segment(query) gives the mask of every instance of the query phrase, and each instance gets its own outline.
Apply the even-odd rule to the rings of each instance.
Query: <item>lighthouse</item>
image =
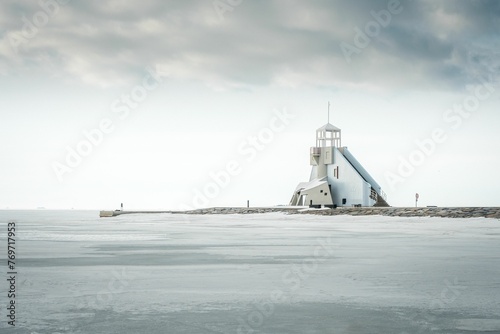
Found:
[[[349,206],[389,206],[386,196],[379,185],[355,158],[346,147],[342,147],[341,140],[341,129],[329,123],[316,130],[316,141],[315,146],[310,148],[310,164],[312,168],[309,181],[299,183],[291,198],[290,205],[295,206],[326,207]]]

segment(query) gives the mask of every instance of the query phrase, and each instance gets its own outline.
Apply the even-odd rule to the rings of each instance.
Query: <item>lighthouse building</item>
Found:
[[[349,206],[389,206],[385,194],[377,183],[347,149],[341,145],[341,130],[328,122],[327,124],[316,130],[316,146],[310,148],[310,164],[312,168],[310,177],[308,182],[299,183],[293,194],[290,205],[297,206],[326,207]]]

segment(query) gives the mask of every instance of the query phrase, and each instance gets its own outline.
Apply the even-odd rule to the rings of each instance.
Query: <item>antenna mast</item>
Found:
[[[330,103],[328,100],[328,122],[329,124],[330,110]]]

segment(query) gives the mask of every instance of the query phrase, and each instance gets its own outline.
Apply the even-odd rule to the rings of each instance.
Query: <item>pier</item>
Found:
[[[181,213],[183,212],[175,211],[131,211],[111,210],[101,210],[99,216],[102,217],[112,217],[121,215],[126,214],[153,214],[158,213],[156,214],[165,213]]]
[[[326,208],[312,208],[301,206],[275,206],[273,207],[218,207],[206,208],[183,211],[122,211],[118,210],[110,211],[100,211],[100,217],[112,217],[124,214],[156,214],[160,213],[181,214],[195,214],[199,215],[214,214],[255,214],[275,212],[281,212],[289,214],[307,214],[330,215],[348,215],[357,216],[376,215],[406,217],[431,217],[454,218],[473,218],[480,217],[500,219],[500,207],[437,207],[435,206],[427,207],[339,207],[334,209]]]

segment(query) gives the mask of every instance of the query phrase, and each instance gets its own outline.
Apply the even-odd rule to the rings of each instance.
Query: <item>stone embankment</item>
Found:
[[[296,213],[302,213],[324,215],[381,215],[388,216],[411,217],[436,217],[459,218],[469,218],[478,217],[495,218],[500,219],[500,207],[428,207],[414,208],[392,207],[386,207],[382,208],[378,207],[360,207],[356,208],[343,208],[320,210],[315,210],[299,211]]]
[[[265,213],[274,212],[297,213],[298,209],[303,209],[303,207],[287,207],[285,206],[281,207],[276,207],[222,207],[218,207],[198,209],[187,211],[180,211],[174,213],[195,214],[248,214]]]
[[[464,218],[483,217],[500,219],[500,207],[420,207],[416,208],[394,207],[339,207],[335,209],[321,208],[323,209],[312,209],[304,207],[275,206],[277,207],[217,207],[200,209],[185,211],[100,211],[100,217],[111,217],[126,214],[163,213],[180,214],[251,214],[275,212],[283,212],[289,214],[305,214],[328,215],[351,215],[356,216],[377,215],[407,217],[436,217],[459,218]]]
[[[249,208],[227,207],[219,207],[193,210],[182,212],[188,214],[247,214],[277,212],[284,212],[290,214],[306,214],[329,215],[351,215],[355,216],[376,215],[406,217],[436,217],[459,218],[464,218],[483,217],[500,219],[500,207],[420,207],[416,208],[394,207],[341,207],[334,209],[309,209],[301,207],[261,207]]]

